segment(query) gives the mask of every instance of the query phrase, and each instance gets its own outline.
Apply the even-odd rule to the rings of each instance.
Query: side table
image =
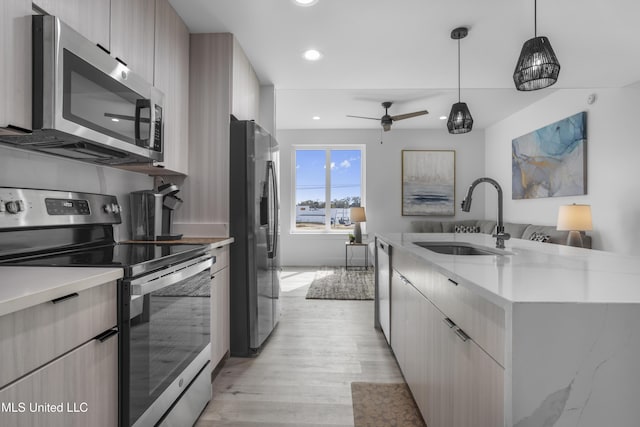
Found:
[[[349,270],[349,267],[365,267],[365,269],[368,269],[368,243],[355,243],[345,242],[345,269]],[[364,266],[348,266],[348,249],[352,247],[352,255],[353,253],[353,249],[357,247],[364,248]]]

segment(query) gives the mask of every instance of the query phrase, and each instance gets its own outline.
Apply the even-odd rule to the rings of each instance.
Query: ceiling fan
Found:
[[[385,114],[380,118],[365,117],[359,116],[347,115],[347,117],[359,118],[375,120],[380,120],[382,126],[385,131],[389,131],[393,122],[396,121],[428,114],[428,111],[424,110],[420,111],[392,116],[388,115],[388,108],[390,108],[393,102],[388,101],[386,102],[382,102],[382,107],[385,108]]]

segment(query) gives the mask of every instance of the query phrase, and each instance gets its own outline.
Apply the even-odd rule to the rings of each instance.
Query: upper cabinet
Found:
[[[233,56],[232,79],[232,103],[231,107],[232,113],[238,120],[257,120],[259,111],[260,85],[256,74],[246,55],[235,37],[233,39]]]
[[[0,126],[11,124],[26,128],[31,128],[31,16],[31,1],[0,1],[0,54],[3,59],[0,69],[0,118]]]
[[[126,63],[129,68],[149,82],[153,82],[154,76],[154,48],[155,20],[155,0],[111,0],[111,17],[110,28],[111,32],[110,45],[111,55]]]
[[[126,15],[134,13],[133,9],[145,10],[145,16],[153,10],[153,24],[143,24],[150,29],[143,36],[147,38],[151,35],[150,46],[144,48],[145,54],[152,53],[150,59],[152,64],[150,81],[164,93],[163,115],[164,119],[164,161],[156,164],[128,165],[119,166],[120,168],[148,174],[154,176],[187,175],[189,167],[189,57],[190,46],[188,28],[167,0],[152,0],[150,5],[142,7],[142,2],[133,2],[129,0],[112,0],[112,4],[120,3],[121,14]],[[120,37],[126,45],[126,37],[116,36],[114,29],[116,24],[112,24],[112,44]],[[139,36],[137,31],[129,37],[135,38]],[[151,0],[144,0],[145,5]],[[135,49],[141,49],[141,44]],[[132,8],[132,3],[137,5]],[[135,71],[134,66],[130,67]]]
[[[34,0],[33,4],[40,8],[48,14],[56,16],[91,41],[104,47],[109,50],[111,49],[110,42],[110,28],[111,0]],[[137,0],[130,3],[139,3]]]
[[[165,119],[164,138],[165,160],[161,164],[164,168],[164,173],[161,169],[158,174],[187,174],[189,165],[188,159],[189,119],[189,31],[181,19],[167,0],[156,0],[155,47],[155,72],[154,85],[165,93],[164,115]]]
[[[33,5],[45,13],[56,16],[89,40],[109,50],[111,55],[125,63],[134,72],[153,84],[164,93],[164,161],[155,165],[147,164],[118,166],[122,168],[151,175],[186,175],[188,170],[189,110],[189,30],[167,0],[34,0]],[[0,3],[0,54],[5,58],[12,58],[0,70],[0,92],[4,95],[0,101],[0,126],[11,124],[31,129],[31,24],[32,2],[27,0],[14,0]]]

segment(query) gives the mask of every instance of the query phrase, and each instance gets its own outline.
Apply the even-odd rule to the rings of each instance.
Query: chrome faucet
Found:
[[[497,181],[487,177],[483,177],[475,180],[470,186],[466,196],[461,203],[462,211],[469,212],[471,207],[472,197],[471,197],[474,190],[477,185],[483,182],[487,182],[491,184],[496,188],[498,195],[498,215],[496,233],[491,236],[496,238],[496,248],[503,249],[505,248],[504,241],[510,239],[510,234],[504,232],[503,217],[503,193],[501,188]]]

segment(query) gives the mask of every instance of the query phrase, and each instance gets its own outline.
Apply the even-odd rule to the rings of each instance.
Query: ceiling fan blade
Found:
[[[359,116],[350,115],[346,115],[346,117],[359,118],[365,119],[378,120],[379,122],[380,118],[375,118]]]
[[[392,120],[396,121],[419,116],[423,115],[428,114],[428,111],[424,110],[420,111],[418,111],[410,113],[397,115],[391,117]]]
[[[385,131],[390,131],[391,127],[391,124],[384,124],[383,127],[384,131],[387,132]]]

